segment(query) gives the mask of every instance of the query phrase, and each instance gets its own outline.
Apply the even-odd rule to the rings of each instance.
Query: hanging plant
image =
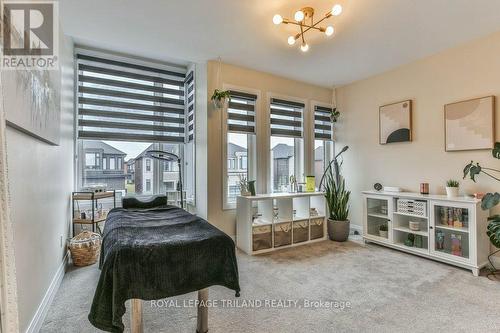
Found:
[[[337,109],[336,107],[335,107],[331,109],[330,118],[332,123],[336,123],[337,122],[340,115],[340,113]]]
[[[222,109],[228,100],[230,96],[230,92],[226,90],[227,91],[216,89],[215,89],[211,99],[213,101],[215,109]]]

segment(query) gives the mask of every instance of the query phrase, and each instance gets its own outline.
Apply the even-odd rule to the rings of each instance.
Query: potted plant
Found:
[[[388,226],[387,224],[383,224],[379,226],[379,236],[384,238],[388,238]]]
[[[337,122],[340,115],[340,113],[335,106],[333,109],[332,107],[330,114],[330,118],[332,123],[336,123]]]
[[[449,198],[456,197],[458,196],[459,190],[459,182],[455,180],[451,180],[451,179],[446,182],[446,191],[447,195]]]
[[[491,244],[495,246],[498,249],[488,256],[488,259],[492,267],[491,274],[497,276],[498,271],[492,262],[491,257],[500,251],[500,215],[496,214],[488,218],[489,223],[487,227],[487,234],[490,240]],[[500,170],[486,167],[481,167],[478,162],[476,164],[472,161],[466,165],[463,171],[463,176],[464,180],[468,176],[475,182],[475,177],[482,173],[497,181],[500,181],[500,177],[492,175],[492,173],[500,174]],[[496,192],[494,193],[488,193],[482,198],[481,207],[484,210],[488,210],[494,207],[500,203],[500,193]],[[497,159],[500,159],[500,142],[496,142],[492,151],[492,156]]]
[[[239,178],[239,182],[240,194],[243,196],[250,196],[251,194],[251,193],[248,188],[248,183],[246,177],[243,175],[239,174],[238,177]]]
[[[215,89],[211,99],[214,104],[215,109],[222,109],[230,97],[230,92],[226,90],[227,91],[216,89]]]
[[[329,212],[329,216],[327,224],[328,235],[331,240],[343,242],[348,239],[350,228],[350,221],[348,220],[350,191],[347,190],[345,186],[345,180],[340,176],[338,168],[336,168],[336,175],[334,175],[331,168],[330,168],[326,174],[324,187],[325,191],[325,196]]]

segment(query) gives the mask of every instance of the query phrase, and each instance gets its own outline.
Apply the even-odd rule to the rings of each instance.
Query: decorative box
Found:
[[[310,223],[310,233],[311,231],[310,239],[316,239],[323,238],[324,236],[324,224],[325,220],[324,217],[320,217],[316,218],[311,218]]]
[[[423,217],[427,217],[427,204],[425,201],[405,199],[398,199],[397,202],[397,211],[401,213],[414,215],[417,216]]]

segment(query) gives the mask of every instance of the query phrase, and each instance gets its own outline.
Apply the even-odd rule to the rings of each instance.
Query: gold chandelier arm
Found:
[[[304,25],[300,24],[300,29],[301,33],[302,43],[305,44],[305,40],[304,35],[303,26]]]

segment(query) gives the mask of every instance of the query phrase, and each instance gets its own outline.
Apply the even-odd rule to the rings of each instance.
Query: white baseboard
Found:
[[[39,306],[26,331],[26,333],[38,333],[46,317],[50,306],[59,288],[65,273],[66,269],[69,259],[69,252],[67,252],[62,262],[58,268]]]
[[[361,236],[363,233],[363,227],[360,225],[352,224],[351,222],[350,227],[350,233],[354,234],[354,231],[357,231]]]

